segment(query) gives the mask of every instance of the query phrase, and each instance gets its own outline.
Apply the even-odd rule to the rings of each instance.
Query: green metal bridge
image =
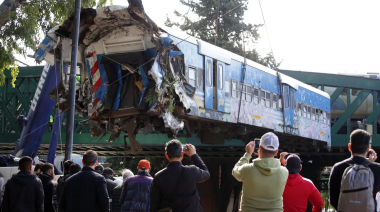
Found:
[[[332,119],[332,149],[321,149],[315,152],[300,153],[303,155],[318,162],[319,165],[330,165],[340,159],[348,156],[347,144],[349,140],[349,136],[353,129],[357,128],[356,124],[353,124],[353,116],[361,104],[369,98],[373,98],[372,103],[372,110],[367,114],[362,115],[366,120],[366,124],[373,125],[372,147],[380,150],[380,137],[378,133],[378,128],[377,119],[380,114],[380,107],[377,102],[378,92],[380,89],[380,80],[368,78],[339,75],[294,71],[280,70],[285,74],[306,83],[323,90],[327,88],[334,90],[331,96],[331,106],[336,101],[343,92],[347,93],[347,108],[337,117]],[[13,153],[15,143],[20,137],[22,128],[18,124],[17,116],[22,115],[27,115],[30,103],[33,97],[41,74],[44,66],[34,66],[32,67],[20,67],[19,75],[16,81],[16,87],[12,88],[10,72],[5,70],[6,79],[5,85],[0,87],[0,155]],[[108,143],[105,139],[90,136],[88,125],[84,124],[86,119],[79,117],[75,117],[74,152],[79,154],[90,148],[95,150],[102,156],[124,156],[124,140],[122,136],[112,144]],[[177,138],[182,142],[191,143],[197,146],[200,155],[204,157],[215,158],[236,158],[240,157],[244,151],[244,146],[243,142],[238,140],[226,141],[223,146],[212,146],[200,143],[196,137],[189,138],[181,137]],[[143,147],[143,152],[131,154],[134,157],[159,157],[163,156],[164,145],[169,139],[165,134],[148,134],[146,135],[137,135],[136,138]],[[48,122],[39,153],[42,156],[47,153],[51,136],[52,124]],[[57,153],[64,151],[65,131],[65,119],[64,119],[59,143]],[[351,95],[353,90],[355,90],[355,95]],[[55,113],[53,109],[52,113],[53,117]]]

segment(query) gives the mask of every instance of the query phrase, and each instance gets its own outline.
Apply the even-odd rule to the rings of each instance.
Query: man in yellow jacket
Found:
[[[271,132],[265,134],[261,137],[259,149],[257,154],[258,158],[249,163],[250,160],[255,148],[255,143],[253,142],[248,143],[246,147],[246,152],[234,167],[232,174],[237,180],[243,182],[243,193],[241,201],[240,210],[242,212],[258,212],[262,211],[283,212],[283,201],[282,196],[288,177],[288,170],[284,167],[282,167],[279,160],[273,157],[278,153],[279,141],[277,136]]]

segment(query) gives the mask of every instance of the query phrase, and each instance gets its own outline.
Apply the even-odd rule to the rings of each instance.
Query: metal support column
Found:
[[[67,117],[66,139],[65,148],[65,160],[71,160],[72,158],[73,137],[74,129],[75,102],[76,96],[76,80],[77,58],[78,47],[79,29],[80,20],[81,4],[81,0],[75,0],[75,10],[73,31],[72,42],[71,65],[70,69],[69,86],[69,97],[68,101],[69,109]]]

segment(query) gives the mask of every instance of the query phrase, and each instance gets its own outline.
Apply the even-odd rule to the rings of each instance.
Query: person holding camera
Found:
[[[233,169],[232,174],[238,181],[243,182],[243,193],[241,201],[240,210],[241,212],[250,211],[262,211],[283,212],[283,200],[282,196],[288,177],[288,170],[284,167],[282,167],[279,160],[273,157],[278,154],[279,142],[278,137],[270,132],[263,135],[260,140],[257,152],[254,152],[255,148],[255,142],[249,142],[246,146],[246,152],[242,158],[237,163]],[[259,156],[250,163],[249,162],[253,153]]]
[[[183,146],[179,140],[174,139],[166,143],[165,149],[166,151],[165,155],[169,162],[166,168],[156,173],[153,182],[151,193],[150,212],[156,212],[158,211],[163,212],[167,211],[178,212],[202,212],[202,209],[196,185],[199,183],[203,182],[210,178],[210,174],[206,166],[201,159],[196,153],[195,147],[191,144],[187,144]],[[181,163],[184,153],[190,157],[194,164],[191,166],[185,166]]]

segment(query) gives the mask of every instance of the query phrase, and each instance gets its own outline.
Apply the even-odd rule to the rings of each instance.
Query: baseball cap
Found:
[[[279,142],[278,137],[274,134],[275,133],[269,132],[265,134],[261,137],[260,144],[260,146],[265,149],[271,151],[277,151],[279,146]]]
[[[138,168],[139,170],[142,169],[143,166],[145,169],[149,169],[150,171],[150,162],[147,160],[140,160],[138,164]]]
[[[300,158],[296,155],[294,154],[290,154],[292,155],[289,155],[286,161],[286,166],[289,172],[289,173],[296,174],[300,173],[301,162]]]

